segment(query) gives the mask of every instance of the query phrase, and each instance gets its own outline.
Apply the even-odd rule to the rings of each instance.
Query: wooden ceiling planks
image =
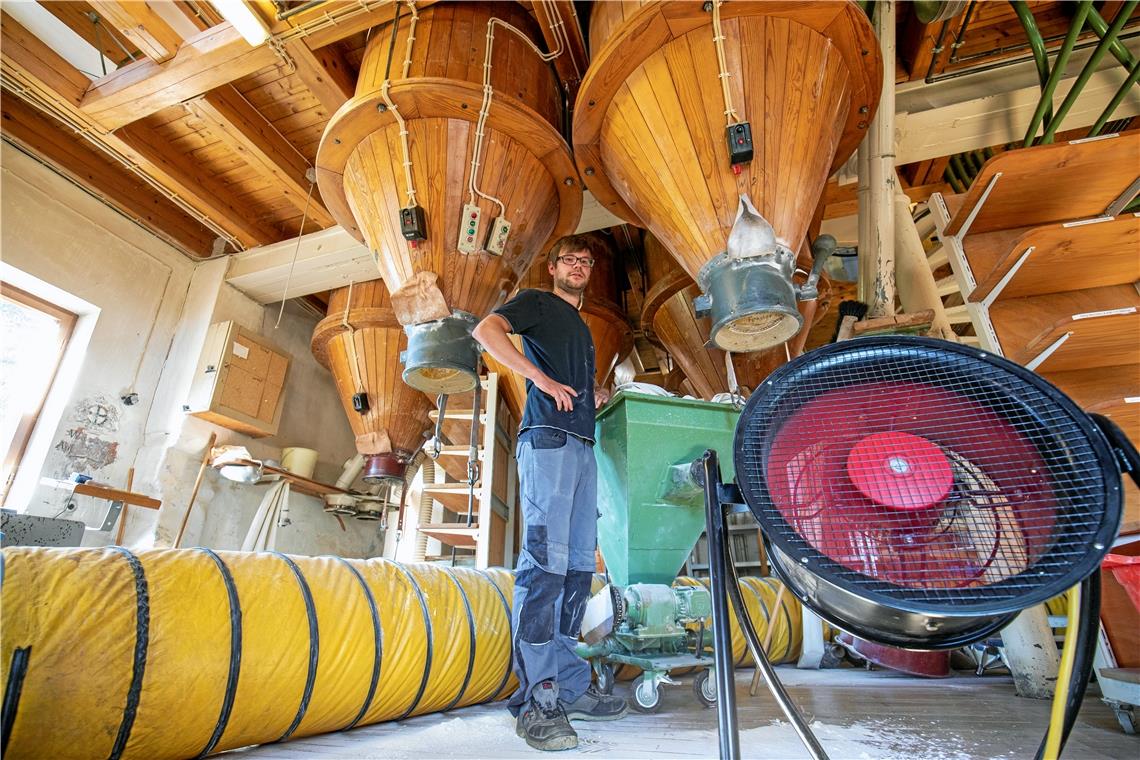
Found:
[[[136,175],[130,173],[90,143],[69,131],[17,97],[6,97],[0,105],[4,135],[22,147],[46,160],[64,175],[85,186],[129,217],[148,227],[164,240],[192,257],[210,256],[216,235],[182,210]]]

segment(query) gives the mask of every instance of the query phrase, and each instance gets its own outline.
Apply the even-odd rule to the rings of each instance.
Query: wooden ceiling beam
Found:
[[[231,85],[225,85],[188,104],[195,113],[206,122],[208,131],[258,170],[273,177],[277,182],[283,195],[300,211],[307,211],[308,220],[323,229],[337,223],[322,203],[319,193],[306,175],[311,165],[284,136]]]
[[[18,86],[29,91],[71,129],[79,131],[126,166],[132,166],[180,200],[188,207],[247,248],[278,240],[281,236],[277,230],[251,221],[249,210],[224,201],[232,195],[217,183],[200,181],[201,170],[186,157],[173,155],[169,145],[161,144],[144,129],[130,141],[103,128],[78,107],[89,79],[0,9],[0,63],[6,76]]]
[[[195,258],[211,255],[216,234],[180,209],[138,177],[130,173],[81,138],[68,132],[66,127],[51,119],[17,97],[5,97],[0,108],[0,125],[6,138],[51,164],[57,171],[87,188],[110,205],[146,227],[157,236]]]
[[[142,158],[154,173],[161,174],[164,185],[188,200],[214,220],[224,219],[235,236],[247,248],[278,241],[284,236],[276,227],[262,223],[250,209],[242,206],[229,188],[205,173],[189,156],[172,152],[164,141],[145,125],[135,123],[122,128],[115,134],[136,154]]]
[[[386,0],[331,0],[282,20],[275,21],[269,30],[275,35],[283,35],[287,38],[303,37],[311,50],[316,50],[377,26],[391,22],[399,5],[402,18],[407,18],[409,14],[403,3]],[[418,0],[415,7],[420,11],[435,4],[435,0]],[[297,32],[298,28],[306,31]]]
[[[132,42],[141,52],[154,62],[160,63],[173,58],[182,43],[182,37],[144,1],[122,2],[114,0],[89,0],[90,4],[99,15],[111,26]]]
[[[285,49],[292,59],[296,68],[296,74],[317,99],[330,117],[355,93],[355,80],[350,66],[336,45],[330,45],[313,51],[303,38],[295,38],[285,43]]]
[[[279,62],[273,49],[267,45],[251,47],[230,24],[224,23],[186,40],[174,57],[162,64],[147,60],[137,61],[93,82],[80,104],[83,111],[94,121],[110,132],[166,108],[186,101]]]

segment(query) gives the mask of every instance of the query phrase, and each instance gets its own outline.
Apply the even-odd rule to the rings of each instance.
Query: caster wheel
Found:
[[[595,668],[596,678],[596,685],[599,692],[605,695],[611,695],[613,691],[615,680],[615,675],[613,666],[607,663],[603,663]]]
[[[660,706],[661,698],[660,691],[650,675],[639,680],[634,692],[634,707],[639,711],[645,713],[652,713],[657,711]]]
[[[698,700],[705,708],[712,707],[717,702],[717,685],[711,669],[704,669],[694,678],[693,689]]]

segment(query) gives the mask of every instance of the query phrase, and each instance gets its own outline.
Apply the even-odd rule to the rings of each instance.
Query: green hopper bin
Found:
[[[739,412],[733,405],[621,391],[597,414],[595,455],[598,462],[599,546],[612,582],[620,586],[638,583],[671,584],[705,528],[703,493],[688,477],[689,465],[711,447],[719,452],[724,482],[734,479],[732,447]]]

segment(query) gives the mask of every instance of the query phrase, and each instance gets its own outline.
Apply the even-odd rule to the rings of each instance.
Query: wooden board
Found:
[[[1013,361],[1024,364],[1031,361],[1066,333],[1072,333],[1068,340],[1037,369],[1042,372],[1062,371],[1086,368],[1140,364],[1140,296],[1133,285],[1117,285],[1094,289],[1002,300],[992,305],[989,313],[1004,354]]]
[[[997,176],[996,182],[967,230],[968,234],[1097,217],[1140,176],[1140,130],[1122,134],[1003,152],[988,160],[972,183],[962,206],[953,216],[945,232],[947,236],[958,235],[965,221],[980,203],[990,182]],[[1042,187],[1042,180],[1048,177],[1048,187]]]
[[[1056,224],[1032,229],[1019,235],[990,267],[972,254],[977,248],[971,244],[976,236],[967,236],[964,251],[978,285],[969,296],[971,303],[985,300],[1021,257],[1028,251],[1029,255],[1000,293],[998,298],[1010,298],[1099,287],[1140,281],[1140,214],[1126,214],[1115,219],[1103,218],[1078,223]]]
[[[1044,378],[1059,388],[1084,410],[1104,415],[1118,424],[1133,443],[1140,448],[1140,364],[1077,369],[1069,371],[1041,373]]]
[[[467,526],[453,523],[425,524],[418,527],[419,532],[437,540],[446,545],[458,548],[475,548],[478,525]]]

